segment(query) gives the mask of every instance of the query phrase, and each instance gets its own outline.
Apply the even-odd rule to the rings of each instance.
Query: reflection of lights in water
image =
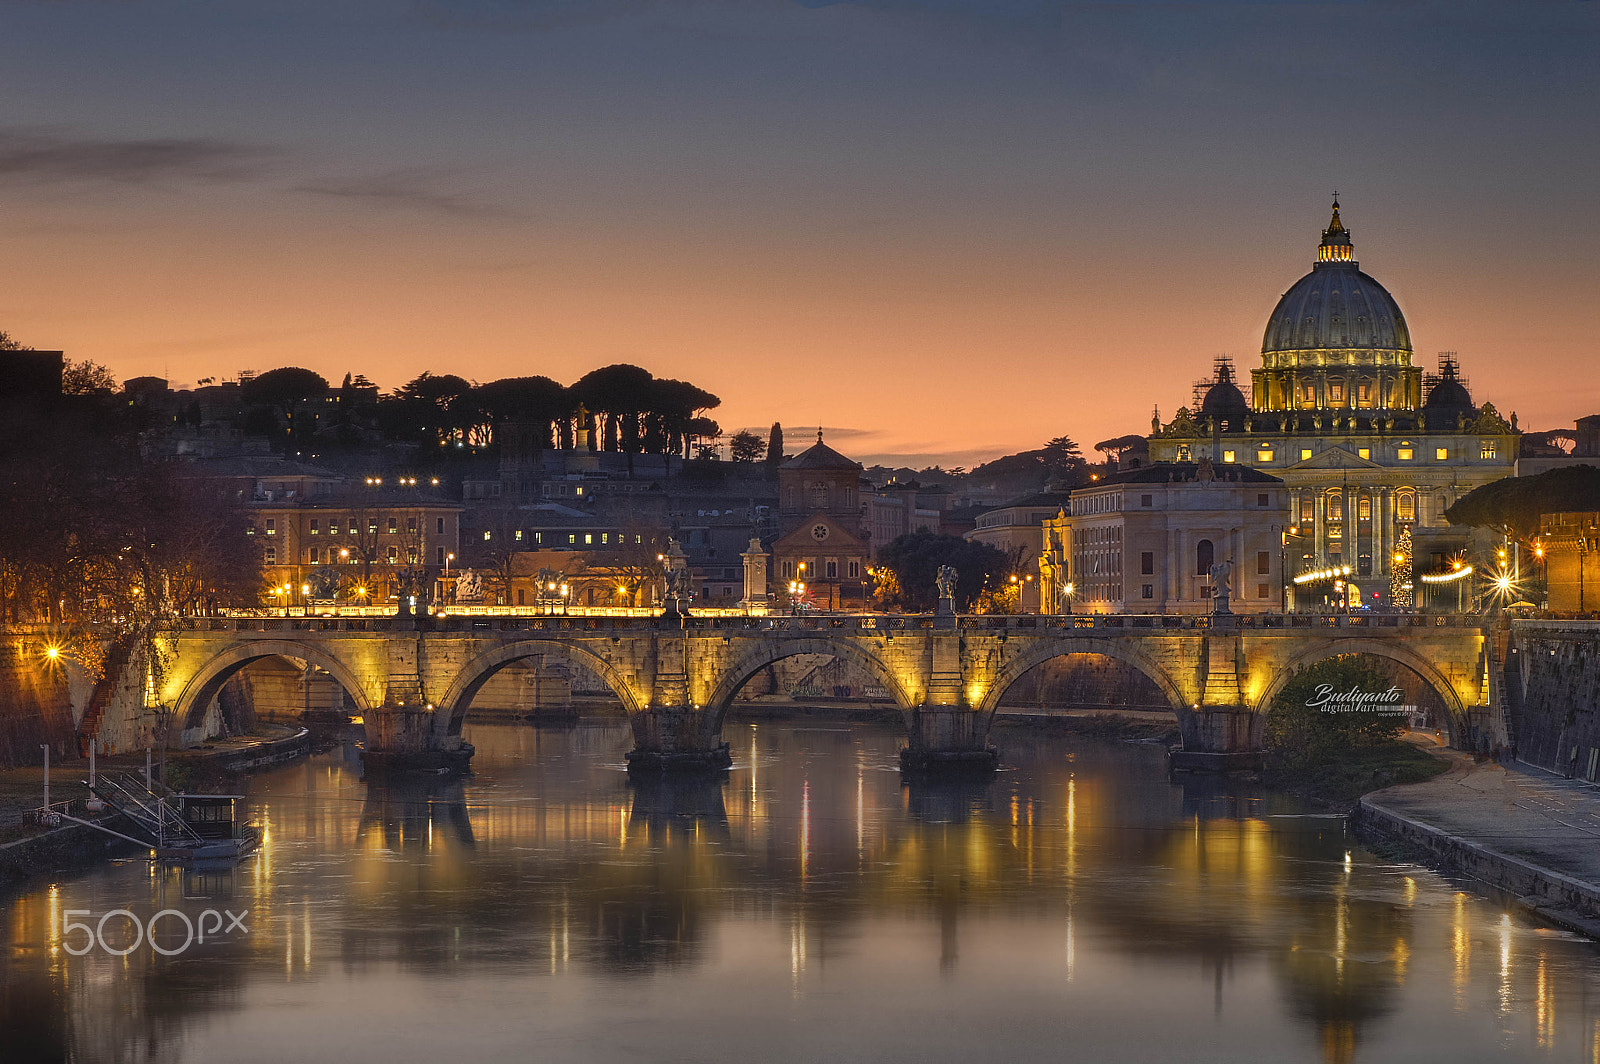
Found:
[[[1514,1001],[1511,976],[1511,949],[1512,931],[1510,914],[1502,914],[1499,928],[1500,950],[1500,979],[1498,995],[1499,1008],[1502,1013],[1509,1011]]]
[[[807,952],[806,931],[803,920],[797,918],[791,924],[791,967],[792,987],[794,994],[798,995],[801,988],[801,979],[807,963]]]
[[[309,899],[303,899],[302,910],[302,916],[304,923],[302,945],[302,964],[305,969],[309,970],[311,958],[312,926],[309,905]]]
[[[1397,939],[1394,952],[1396,981],[1397,985],[1404,985],[1407,965],[1411,951],[1403,938]]]
[[[807,779],[803,784],[801,827],[800,842],[800,865],[802,888],[807,880],[809,858],[810,832],[809,782]]]
[[[864,846],[864,771],[858,759],[857,774],[857,813],[856,817],[858,861],[863,856]]]
[[[1455,895],[1455,902],[1452,923],[1452,950],[1454,962],[1454,983],[1457,993],[1457,1008],[1464,1007],[1463,997],[1470,971],[1470,931],[1467,923],[1466,904],[1466,895],[1458,891]]]
[[[1404,879],[1405,886],[1404,891],[1405,902],[1409,906],[1413,905],[1415,901],[1417,893],[1417,886],[1414,878],[1407,875]]]
[[[1546,958],[1541,954],[1538,961],[1536,973],[1536,989],[1535,1026],[1536,1044],[1543,1049],[1553,1048],[1554,1022],[1554,1014],[1552,990],[1547,971]]]

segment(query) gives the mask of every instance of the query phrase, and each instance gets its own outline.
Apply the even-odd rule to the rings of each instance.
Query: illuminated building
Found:
[[[1290,575],[1350,567],[1346,592],[1350,603],[1405,605],[1391,598],[1390,568],[1402,528],[1410,528],[1417,573],[1440,572],[1468,546],[1469,530],[1449,523],[1443,512],[1469,490],[1513,474],[1519,445],[1515,414],[1508,423],[1489,402],[1475,406],[1453,353],[1442,353],[1434,375],[1414,366],[1411,335],[1397,302],[1375,279],[1360,270],[1336,201],[1313,268],[1282,296],[1265,326],[1260,367],[1251,371],[1251,397],[1247,400],[1226,357],[1217,360],[1212,378],[1198,385],[1195,408],[1181,408],[1169,423],[1154,422],[1150,439],[1151,458],[1158,462],[1182,462],[1207,457],[1220,468],[1237,464],[1268,470],[1288,484],[1291,522],[1304,531],[1289,557]]]
[[[1283,533],[1288,494],[1282,479],[1245,466],[1219,467],[1205,459],[1197,463],[1154,465],[1113,474],[1074,490],[1059,514],[1042,522],[1044,550],[1039,567],[1045,612],[1138,613],[1205,613],[1212,608],[1213,564],[1229,562],[1230,607],[1233,612],[1261,612],[1281,609]]]

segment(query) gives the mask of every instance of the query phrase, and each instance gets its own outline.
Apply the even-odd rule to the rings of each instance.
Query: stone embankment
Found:
[[[1550,922],[1600,939],[1600,790],[1579,781],[1567,780],[1533,766],[1477,764],[1468,756],[1451,751],[1452,769],[1434,780],[1375,792],[1362,798],[1352,818],[1358,832],[1369,841],[1393,841],[1427,855],[1427,862],[1514,897],[1521,905]]]

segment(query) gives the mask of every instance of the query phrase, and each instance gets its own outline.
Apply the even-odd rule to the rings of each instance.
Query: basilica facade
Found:
[[[1514,474],[1520,436],[1514,413],[1509,422],[1489,403],[1475,404],[1453,354],[1443,352],[1431,373],[1413,364],[1412,338],[1399,305],[1382,285],[1360,269],[1337,200],[1311,270],[1283,294],[1266,325],[1259,367],[1251,369],[1248,399],[1228,359],[1217,359],[1210,378],[1197,387],[1195,408],[1181,407],[1169,423],[1154,417],[1148,446],[1152,463],[1186,463],[1205,458],[1219,468],[1232,464],[1251,466],[1285,481],[1290,507],[1280,532],[1289,608],[1338,599],[1341,605],[1416,606],[1416,581],[1425,574],[1448,574],[1468,545],[1470,529],[1451,525],[1443,513],[1458,497],[1477,487]]]

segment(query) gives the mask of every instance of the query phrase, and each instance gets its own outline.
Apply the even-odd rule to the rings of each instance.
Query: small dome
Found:
[[[1230,381],[1220,381],[1209,388],[1204,397],[1200,412],[1202,416],[1222,419],[1247,416],[1249,412],[1249,404],[1240,389]]]
[[[1469,409],[1474,407],[1470,394],[1464,385],[1454,379],[1445,379],[1440,381],[1430,389],[1425,404],[1427,409],[1444,408],[1458,408]]]

